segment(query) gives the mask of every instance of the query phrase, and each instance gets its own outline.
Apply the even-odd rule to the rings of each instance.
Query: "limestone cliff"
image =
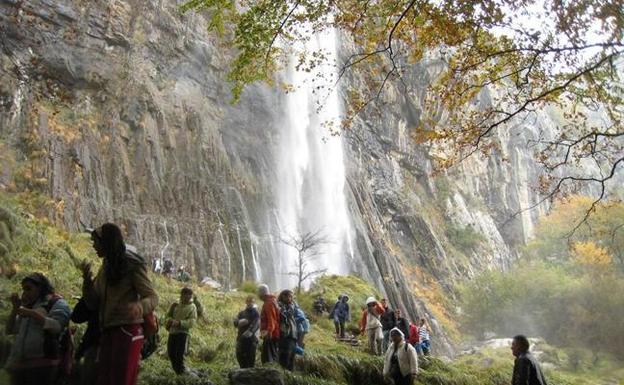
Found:
[[[112,220],[123,225],[130,241],[149,257],[167,256],[189,267],[197,278],[212,277],[230,288],[247,279],[274,280],[277,243],[274,237],[278,154],[281,131],[276,123],[285,110],[282,91],[259,84],[248,88],[237,105],[230,105],[229,85],[224,79],[228,70],[229,50],[206,32],[206,15],[198,14],[181,15],[172,3],[160,0],[114,0],[95,2],[60,0],[0,0],[0,153],[2,189],[39,192],[50,198],[48,217],[71,230],[79,230],[82,223],[92,225]],[[449,294],[454,283],[485,269],[504,268],[515,255],[515,248],[529,237],[536,212],[525,213],[508,222],[511,214],[537,200],[532,185],[537,171],[524,147],[526,136],[500,137],[502,153],[484,160],[473,159],[437,179],[431,176],[430,148],[416,145],[410,136],[422,113],[421,95],[440,63],[424,62],[412,69],[406,80],[413,86],[408,97],[390,86],[383,96],[388,104],[381,115],[363,113],[352,130],[343,134],[349,211],[354,228],[355,261],[353,271],[372,280],[386,292],[392,303],[407,309],[410,315],[431,318],[438,333],[440,352],[453,350],[436,319],[450,317],[435,304]],[[357,73],[348,80],[357,86]]]

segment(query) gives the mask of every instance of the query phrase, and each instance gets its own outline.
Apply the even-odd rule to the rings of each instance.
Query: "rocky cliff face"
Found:
[[[2,170],[0,182],[5,190],[38,192],[50,198],[48,217],[74,231],[84,225],[113,221],[123,225],[130,241],[150,257],[171,256],[178,265],[188,265],[198,278],[209,276],[231,287],[247,279],[270,280],[276,275],[272,259],[276,251],[274,211],[276,204],[276,165],[280,132],[275,123],[285,109],[281,92],[261,85],[248,88],[238,104],[230,105],[229,86],[225,80],[229,50],[205,32],[206,20],[202,14],[180,15],[173,4],[159,0],[115,0],[100,2],[36,0],[28,1],[0,0],[0,138]],[[473,159],[437,179],[431,176],[430,148],[415,145],[410,136],[422,113],[422,92],[440,65],[431,61],[414,67],[407,79],[413,87],[408,99],[397,89],[389,88],[383,96],[389,104],[380,115],[363,113],[353,130],[344,134],[347,181],[347,200],[355,233],[356,262],[353,270],[382,286],[392,303],[406,308],[411,315],[431,318],[436,329],[448,314],[432,305],[449,293],[453,284],[482,270],[504,268],[515,255],[514,248],[528,238],[536,212],[524,213],[509,221],[510,215],[537,200],[531,186],[537,172],[523,146],[527,136],[500,137],[502,153],[484,160]],[[443,352],[452,350],[448,341],[439,333]],[[358,83],[357,74],[351,75],[350,84]],[[533,128],[528,126],[523,131],[531,135]]]

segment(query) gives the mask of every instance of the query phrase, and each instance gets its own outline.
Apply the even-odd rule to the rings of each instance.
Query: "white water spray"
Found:
[[[343,274],[348,273],[354,251],[351,244],[352,230],[345,195],[345,173],[342,137],[332,135],[327,123],[335,130],[339,129],[341,105],[335,86],[337,73],[336,60],[336,32],[331,30],[313,37],[306,45],[307,52],[323,52],[327,61],[308,72],[295,70],[295,58],[291,58],[287,79],[295,88],[287,96],[287,115],[282,123],[278,172],[278,202],[277,219],[281,238],[286,238],[309,232],[321,231],[330,241],[319,247],[320,255],[309,261],[308,271],[326,268],[328,273]],[[296,279],[286,273],[294,271],[298,252],[293,248],[281,243],[278,247],[280,256],[276,280],[280,287],[292,287]]]

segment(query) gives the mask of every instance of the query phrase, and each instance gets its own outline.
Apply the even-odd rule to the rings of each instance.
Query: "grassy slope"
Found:
[[[21,277],[31,271],[41,271],[49,276],[59,292],[73,305],[80,293],[80,276],[75,264],[84,258],[99,263],[92,251],[88,235],[66,233],[33,216],[42,203],[31,196],[18,198],[0,195],[0,282],[0,322],[4,325],[10,306],[6,299],[11,292],[18,291]],[[193,287],[205,309],[205,316],[192,331],[191,353],[187,360],[188,365],[201,371],[217,384],[227,384],[227,372],[237,366],[234,354],[235,330],[230,321],[243,306],[245,297],[255,289],[255,284],[247,283],[238,291],[223,293],[204,288]],[[333,340],[333,326],[329,319],[312,317],[312,332],[306,337],[307,349],[306,358],[298,362],[299,372],[287,376],[287,384],[356,384],[361,385],[382,383],[379,374],[382,364],[381,358],[369,356],[361,347],[352,347]],[[501,385],[509,383],[512,361],[508,351],[502,352],[491,351],[477,356],[464,357],[454,363],[445,363],[437,359],[421,362],[422,370],[417,384],[461,385],[466,384]],[[299,296],[298,301],[309,312],[315,294],[322,293],[330,304],[343,292],[350,296],[355,325],[365,298],[379,293],[357,277],[321,277],[310,291]],[[175,377],[165,356],[166,332],[161,330],[161,349],[142,364],[139,384],[189,384],[195,382],[187,377]],[[182,284],[160,276],[151,276],[160,296],[158,313],[162,316],[170,303],[177,300]],[[595,373],[583,372],[578,378],[549,371],[549,384],[598,384]],[[0,371],[0,383],[7,383],[5,371]]]

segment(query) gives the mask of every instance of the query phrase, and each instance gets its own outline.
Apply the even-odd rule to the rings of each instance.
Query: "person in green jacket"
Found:
[[[168,354],[172,367],[176,374],[182,374],[186,372],[184,364],[184,357],[190,330],[194,325],[197,319],[197,310],[195,304],[192,302],[193,292],[190,288],[184,287],[181,291],[180,303],[173,303],[167,313],[166,328],[169,332],[167,348]]]

